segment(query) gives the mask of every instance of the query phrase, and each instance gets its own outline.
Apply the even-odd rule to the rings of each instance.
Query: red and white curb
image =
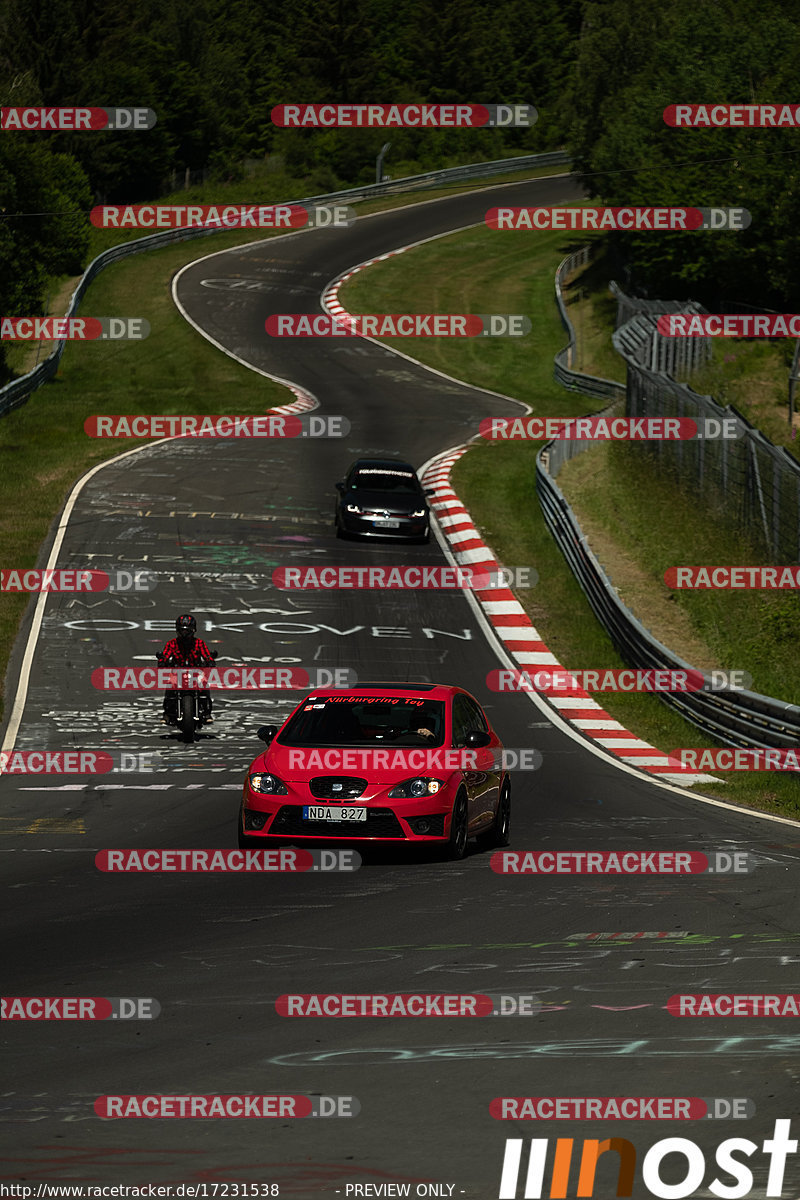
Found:
[[[294,401],[287,404],[273,407],[266,411],[270,413],[278,413],[284,415],[293,415],[305,412],[319,407],[319,403],[313,396],[296,385],[286,384],[289,388],[298,398]]]
[[[348,317],[351,316],[339,301],[338,296],[339,290],[346,282],[365,268],[394,257],[404,252],[407,247],[403,247],[359,264],[337,278],[325,288],[321,301],[323,308],[335,317]]]
[[[629,765],[674,782],[690,783],[717,780],[712,776],[702,773],[676,772],[673,760],[625,728],[608,713],[586,692],[577,688],[568,696],[543,693],[545,699],[583,736],[591,739]],[[471,517],[450,483],[450,474],[453,466],[469,447],[464,446],[438,457],[424,473],[421,483],[435,492],[430,504],[457,564],[468,566],[482,572],[494,572],[501,567],[475,527]],[[503,644],[506,652],[523,670],[545,666],[552,669],[566,670],[548,648],[523,608],[510,589],[475,590],[474,595],[495,634]]]
[[[704,773],[676,772],[673,760],[620,724],[586,692],[577,688],[568,696],[543,693],[544,697],[581,736],[591,740],[630,766],[675,783],[718,782],[716,777]],[[435,498],[429,503],[457,564],[492,572],[501,567],[476,529],[469,513],[453,489],[449,479],[452,467],[469,447],[463,446],[435,458],[422,477],[423,486],[434,489]],[[477,590],[473,593],[493,631],[511,659],[524,669],[541,667],[565,669],[550,651],[511,589]],[[322,307],[337,318],[350,315],[339,300],[338,293],[343,284],[365,268],[404,252],[405,247],[361,263],[333,281],[323,292]]]

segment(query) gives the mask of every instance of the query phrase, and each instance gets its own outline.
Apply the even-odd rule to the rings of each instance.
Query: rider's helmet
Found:
[[[194,641],[197,627],[195,618],[190,614],[181,614],[176,620],[176,632],[179,642],[184,645],[190,644]]]

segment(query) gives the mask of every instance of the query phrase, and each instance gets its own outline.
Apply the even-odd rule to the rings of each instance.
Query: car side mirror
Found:
[[[257,737],[266,743],[270,743],[274,738],[278,731],[278,727],[274,725],[267,725],[259,728],[257,732]]]
[[[484,747],[489,744],[491,738],[488,732],[481,730],[472,730],[467,733],[465,740],[465,746],[472,749]]]
[[[344,481],[340,481],[335,484],[335,489],[341,493],[345,492],[345,485]]]

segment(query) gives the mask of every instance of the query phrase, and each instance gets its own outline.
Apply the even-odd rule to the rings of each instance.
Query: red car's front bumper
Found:
[[[243,794],[241,833],[248,838],[268,840],[274,838],[345,839],[349,842],[353,840],[407,842],[441,842],[449,837],[455,790],[450,786],[444,786],[435,795],[410,799],[387,798],[388,789],[378,789],[375,795],[339,802],[316,798],[303,788],[307,795],[299,795],[291,785],[288,796],[255,793],[246,782]],[[342,809],[366,808],[366,821],[306,820],[303,809],[308,806]]]

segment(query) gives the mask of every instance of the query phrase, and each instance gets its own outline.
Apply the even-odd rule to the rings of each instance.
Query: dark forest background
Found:
[[[696,297],[712,308],[737,302],[789,311],[800,310],[800,130],[675,130],[664,125],[662,111],[669,103],[766,102],[800,104],[800,11],[794,0],[600,0],[274,0],[144,0],[104,5],[87,0],[0,0],[0,105],[147,106],[157,111],[158,123],[149,133],[0,133],[0,315],[38,314],[48,277],[83,270],[88,248],[88,211],[95,202],[134,202],[165,195],[187,169],[214,182],[241,180],[252,161],[278,161],[289,176],[308,182],[307,194],[371,182],[380,145],[391,139],[389,169],[401,162],[405,173],[562,147],[570,151],[591,195],[604,204],[681,204],[747,207],[754,218],[750,230],[739,234],[619,235],[615,239],[634,288],[653,297]],[[419,131],[287,131],[271,126],[270,111],[278,103],[337,101],[457,101],[534,103],[540,118],[531,130]]]

